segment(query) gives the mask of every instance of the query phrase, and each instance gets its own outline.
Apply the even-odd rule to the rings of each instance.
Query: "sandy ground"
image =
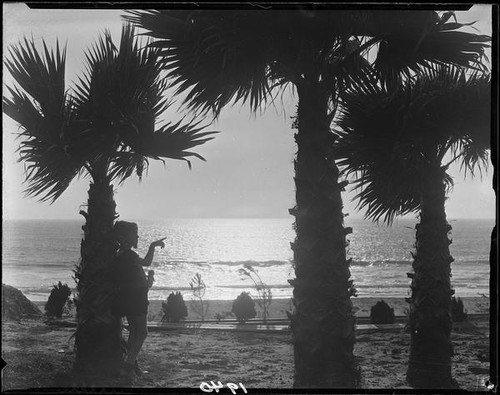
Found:
[[[242,383],[249,392],[264,388],[279,389],[293,388],[293,349],[290,333],[235,332],[181,329],[149,333],[138,361],[149,373],[125,387],[160,388],[192,388],[198,391],[201,382]],[[2,322],[2,358],[8,363],[2,374],[2,391],[18,389],[71,386],[69,373],[74,357],[72,336],[74,329],[49,325],[43,319],[15,322]],[[405,372],[408,358],[409,334],[402,329],[390,330],[372,330],[358,330],[354,353],[362,372],[362,388],[371,389],[409,388],[405,381]],[[484,382],[488,379],[489,359],[489,333],[488,320],[479,319],[453,326],[452,339],[454,348],[453,373],[461,388],[473,391],[485,391]],[[486,298],[463,299],[469,313],[487,312],[488,302]],[[379,299],[372,298],[354,298],[357,316],[368,316],[370,307]],[[287,309],[289,300],[273,301],[272,317],[278,317]],[[384,299],[395,309],[397,315],[402,315],[406,304],[403,300]],[[211,302],[211,319],[216,312],[223,312],[232,302]],[[156,314],[154,309],[161,306],[161,302],[151,302],[150,315]],[[111,382],[103,385],[118,387],[121,383]]]

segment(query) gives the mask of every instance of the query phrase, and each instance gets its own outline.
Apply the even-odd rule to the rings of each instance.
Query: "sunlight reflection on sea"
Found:
[[[189,282],[196,273],[200,273],[207,286],[206,299],[233,299],[243,291],[253,291],[253,283],[247,278],[241,278],[238,271],[245,263],[254,266],[264,282],[271,287],[274,298],[291,297],[292,289],[286,281],[294,276],[290,244],[295,238],[291,218],[279,219],[172,219],[161,221],[138,221],[140,238],[137,251],[141,255],[145,254],[151,241],[166,237],[164,249],[158,250],[152,265],[156,281],[150,292],[150,298],[165,299],[171,291],[180,291],[189,299],[191,294]],[[82,222],[76,221],[24,221],[4,221],[2,244],[3,282],[17,287],[36,298],[46,299],[51,287],[59,281],[74,286],[71,270],[78,261]],[[414,251],[415,220],[401,219],[391,227],[354,219],[346,220],[346,226],[353,227],[353,233],[347,236],[350,241],[347,256],[353,258],[351,271],[359,296],[404,297],[408,295],[409,280],[405,274],[411,270],[411,251]],[[490,234],[493,221],[481,220],[457,220],[449,222],[453,225],[451,252],[456,261],[452,265],[452,283],[458,296],[477,296],[482,293],[488,295]]]

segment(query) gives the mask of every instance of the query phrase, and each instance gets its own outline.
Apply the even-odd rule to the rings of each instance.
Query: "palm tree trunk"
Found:
[[[446,222],[445,205],[445,186],[442,174],[435,172],[428,172],[428,182],[422,195],[422,207],[420,215],[420,223],[416,225],[416,251],[413,264],[414,273],[407,274],[412,278],[411,289],[409,324],[411,337],[409,365],[407,372],[407,380],[410,385],[416,388],[451,388],[453,384],[451,373],[451,358],[452,354],[451,335],[452,322],[450,309],[452,292],[450,279],[451,275],[451,263],[453,259],[450,254],[448,233],[452,227]]]
[[[354,292],[350,279],[349,262],[346,258],[346,235],[348,231],[343,225],[341,192],[344,185],[338,183],[339,172],[335,164],[331,148],[335,139],[329,127],[326,90],[318,83],[298,85],[298,132],[295,136],[298,147],[297,158],[295,162],[296,207],[289,212],[295,216],[296,239],[293,245],[296,280],[289,280],[294,288],[294,310],[291,321],[293,335],[295,367],[294,384],[296,388],[335,388],[356,387],[357,377],[353,356],[355,320],[350,297]]]
[[[91,378],[97,375],[105,375],[113,373],[118,367],[121,362],[124,352],[121,332],[122,326],[121,318],[114,316],[111,312],[111,297],[113,290],[113,280],[109,269],[115,253],[114,243],[111,234],[116,215],[115,210],[116,205],[113,196],[113,188],[108,181],[95,181],[90,186],[88,194],[88,213],[80,212],[86,219],[86,224],[82,227],[84,234],[81,244],[81,261],[75,272],[75,279],[77,283],[77,318],[78,324],[75,338],[76,354],[74,369],[77,375]]]

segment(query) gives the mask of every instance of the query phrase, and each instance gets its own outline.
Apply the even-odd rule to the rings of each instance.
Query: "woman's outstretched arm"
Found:
[[[165,238],[163,238],[158,240],[151,243],[147,253],[145,257],[141,260],[141,265],[144,266],[150,266],[153,260],[155,249],[155,247],[159,247],[164,248],[165,246],[164,242]]]

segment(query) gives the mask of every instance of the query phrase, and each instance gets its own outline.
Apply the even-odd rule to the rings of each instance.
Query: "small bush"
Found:
[[[188,316],[187,308],[184,301],[182,294],[180,292],[172,293],[168,296],[166,304],[164,301],[162,304],[162,309],[164,314],[161,321],[172,322],[178,322],[184,318]]]
[[[69,298],[71,294],[71,290],[67,284],[63,285],[60,281],[58,284],[54,286],[45,305],[45,309],[46,315],[50,317],[61,318],[63,313],[64,307],[70,302]]]
[[[467,320],[467,313],[465,309],[464,311],[464,306],[462,301],[459,296],[458,298],[453,297],[451,303],[451,309],[452,321],[455,322],[462,322]]]
[[[389,307],[387,303],[382,300],[371,307],[371,311],[370,318],[372,324],[391,324],[395,322],[394,309]]]
[[[249,319],[255,317],[256,315],[255,307],[255,303],[251,297],[248,292],[242,292],[233,302],[232,308],[232,312],[240,323],[243,323]]]

